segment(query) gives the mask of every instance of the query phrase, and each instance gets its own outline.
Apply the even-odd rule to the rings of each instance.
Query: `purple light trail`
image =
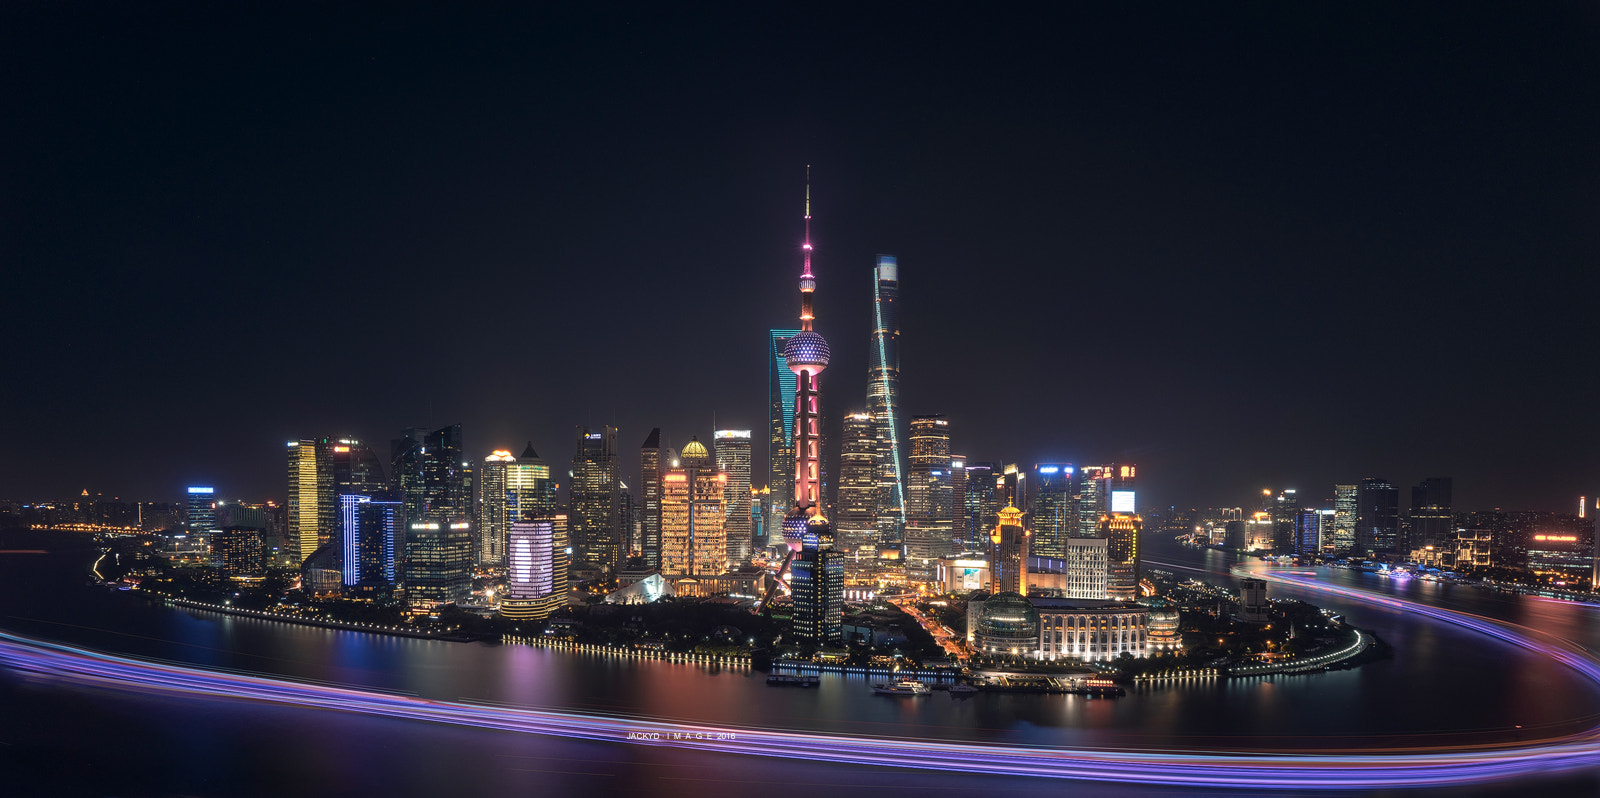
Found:
[[[38,677],[120,690],[254,701],[523,733],[827,762],[987,774],[1201,787],[1362,790],[1380,787],[1432,787],[1473,784],[1596,769],[1600,764],[1600,727],[1541,741],[1339,753],[1273,752],[1197,753],[1174,750],[1133,751],[1086,748],[1042,748],[910,739],[871,738],[744,727],[727,727],[435,700],[356,689],[288,681],[123,657],[0,632],[0,667]],[[1579,645],[1547,635],[1530,636],[1523,627],[1412,602],[1279,574],[1253,572],[1274,580],[1402,609],[1462,626],[1555,659],[1600,686],[1600,660]]]

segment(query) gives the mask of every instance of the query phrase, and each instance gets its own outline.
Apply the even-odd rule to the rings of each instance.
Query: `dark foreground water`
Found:
[[[955,701],[944,694],[912,700],[873,695],[864,677],[825,676],[818,691],[768,688],[761,673],[557,652],[528,647],[435,642],[314,628],[148,605],[132,596],[82,588],[82,550],[54,555],[0,555],[0,626],[17,632],[133,655],[419,695],[711,723],[916,738],[1149,749],[1373,748],[1503,742],[1583,729],[1600,722],[1600,694],[1561,667],[1485,636],[1398,611],[1319,594],[1304,598],[1334,609],[1393,644],[1396,656],[1349,672],[1138,689],[1118,701],[1067,696],[985,695]],[[552,738],[214,699],[190,700],[88,689],[0,671],[0,795],[542,795],[647,793],[652,795],[991,794],[1170,795],[1189,790],[1021,778],[994,778],[827,764]],[[1600,613],[1596,608],[1419,582],[1393,583],[1368,575],[1331,571],[1323,579],[1525,624],[1600,650]],[[1228,557],[1151,540],[1147,567],[1182,566],[1215,572],[1208,578],[1227,583]],[[1494,787],[1490,794],[1600,795],[1600,783],[1594,776]]]

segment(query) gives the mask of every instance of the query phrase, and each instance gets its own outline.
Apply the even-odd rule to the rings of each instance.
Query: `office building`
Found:
[[[1452,505],[1453,479],[1447,477],[1432,477],[1413,487],[1411,493],[1409,536],[1400,550],[1407,551],[1433,546],[1435,551],[1442,551],[1448,548],[1455,534],[1455,529]]]
[[[1314,508],[1300,508],[1294,517],[1291,550],[1297,557],[1308,558],[1316,556],[1322,551],[1321,531],[1322,517],[1320,511]]]
[[[1399,523],[1398,490],[1386,480],[1379,478],[1365,478],[1360,484],[1357,497],[1358,505],[1356,524],[1355,556],[1370,557],[1379,553],[1395,553]]]
[[[658,570],[661,566],[661,521],[662,477],[664,466],[660,441],[661,428],[653,428],[641,446],[641,467],[640,490],[641,496],[640,519],[641,555],[646,568]]]
[[[328,437],[287,442],[288,457],[287,534],[290,546],[299,554],[297,564],[309,558],[319,548],[329,543],[334,535],[337,515],[333,481],[331,444]]]
[[[1029,519],[1034,533],[1032,551],[1038,557],[1065,557],[1068,540],[1080,535],[1076,496],[1077,491],[1076,470],[1071,463],[1043,463],[1034,465],[1034,477],[1029,507]]]
[[[1073,660],[1088,662],[1104,662],[1118,659],[1124,654],[1137,658],[1145,657],[1149,648],[1150,609],[1144,605],[1121,602],[1055,598],[1030,598],[1030,602],[1039,618],[1038,658],[1048,661]]]
[[[708,450],[696,437],[683,447],[676,466],[667,468],[662,477],[661,524],[662,551],[661,573],[666,576],[716,576],[728,571],[728,543],[725,526],[726,516],[723,504],[726,494],[727,476],[717,469]]]
[[[507,533],[507,578],[505,591],[501,598],[499,613],[504,617],[515,620],[544,619],[566,602],[564,579],[557,580],[555,569],[557,554],[553,518],[544,518],[511,521]]]
[[[591,432],[589,427],[579,426],[576,431],[576,450],[572,462],[569,529],[573,550],[572,566],[575,578],[590,579],[599,578],[615,570],[623,553],[623,531],[620,527],[619,499],[620,483],[616,450],[617,430],[609,425],[598,432]]]
[[[998,521],[998,512],[1001,507],[997,502],[996,483],[996,467],[995,463],[967,461],[965,465],[965,484],[962,512],[965,516],[966,535],[957,542],[957,549],[964,552],[982,551],[988,544],[988,533]]]
[[[837,510],[833,518],[836,547],[844,557],[848,574],[866,576],[875,566],[877,543],[877,448],[874,424],[870,415],[862,412],[847,414],[844,419],[839,473]]]
[[[1334,504],[1334,512],[1333,553],[1337,556],[1346,556],[1355,549],[1356,535],[1356,519],[1359,513],[1358,486],[1351,484],[1335,485]]]
[[[867,409],[877,427],[879,468],[879,530],[883,543],[900,544],[907,517],[907,497],[904,484],[905,433],[900,398],[900,329],[898,321],[899,284],[897,258],[879,254],[874,270],[873,328],[870,342]]]
[[[917,415],[910,419],[910,461],[905,482],[907,506],[905,536],[905,563],[907,579],[930,582],[935,576],[937,560],[953,552],[953,491],[951,487],[950,436],[947,418],[941,415]]]
[[[726,476],[723,508],[725,516],[724,527],[727,543],[727,560],[735,567],[747,564],[752,556],[753,538],[750,509],[752,462],[752,430],[718,430],[714,434],[716,469]]]
[[[1298,553],[1296,542],[1297,521],[1302,508],[1296,489],[1284,489],[1278,493],[1269,506],[1265,508],[1273,517],[1273,526],[1272,550],[1281,553]]]
[[[769,539],[781,526],[781,522],[788,512],[789,487],[792,483],[795,454],[793,449],[795,404],[797,385],[796,375],[788,368],[784,353],[788,340],[801,331],[797,329],[774,329],[769,331],[771,356],[767,362],[769,374],[768,384],[769,422],[767,454],[769,493],[766,497],[765,516]]]
[[[208,539],[212,531],[217,529],[215,488],[207,486],[189,486],[187,490],[187,514],[186,525],[191,535],[200,540]]]
[[[410,522],[406,539],[402,582],[406,600],[413,608],[431,608],[465,601],[471,596],[473,534],[466,512],[446,509],[431,513],[423,520]]]
[[[370,446],[357,439],[345,437],[331,441],[331,457],[335,495],[371,495],[386,491],[388,486],[380,460]]]
[[[430,433],[424,438],[423,457],[423,508],[425,512],[439,512],[447,509],[463,515],[471,513],[470,484],[462,439],[462,427],[460,423],[440,428]]]
[[[1240,602],[1236,619],[1243,622],[1264,624],[1270,620],[1270,605],[1267,599],[1267,582],[1263,579],[1251,577],[1239,579],[1240,593]]]
[[[1063,556],[1058,558],[1030,556],[1028,560],[1028,587],[1051,592],[1061,597],[1070,599],[1103,600],[1109,598],[1108,587],[1109,573],[1108,542],[1107,538],[1090,538],[1075,537],[1067,539]]]
[[[505,564],[508,524],[512,519],[507,512],[507,468],[517,460],[509,450],[494,450],[485,460],[478,474],[479,495],[476,553],[478,567],[497,567]]]
[[[211,532],[213,555],[224,577],[230,579],[253,579],[265,576],[265,559],[263,530],[252,527],[226,527]]]
[[[370,495],[344,494],[340,496],[340,550],[341,582],[347,593],[376,595],[393,587],[397,580],[397,544],[404,539],[404,504],[398,497],[385,491],[378,491]]]
[[[1139,597],[1140,567],[1140,545],[1139,537],[1142,532],[1142,518],[1135,513],[1113,512],[1102,517],[1099,527],[1099,536],[1107,539],[1107,558],[1108,572],[1107,595],[1111,600],[1134,601]]]
[[[952,452],[950,481],[952,497],[952,531],[951,548],[953,552],[964,552],[968,535],[966,505],[965,499],[966,485],[966,456]]]
[[[548,466],[528,442],[520,456],[506,466],[506,500],[507,556],[510,557],[511,524],[518,522],[549,522],[549,566],[552,587],[549,593],[529,594],[524,587],[523,594],[533,605],[534,617],[547,617],[549,613],[566,604],[569,585],[570,555],[571,550],[565,516],[558,510],[557,485]],[[524,548],[523,554],[533,553],[537,558],[534,565],[541,569],[545,567],[545,551],[540,542],[534,549]],[[541,531],[525,529],[524,534],[543,535]],[[528,578],[529,572],[524,570],[519,578]],[[526,568],[530,565],[525,559],[522,564]]]

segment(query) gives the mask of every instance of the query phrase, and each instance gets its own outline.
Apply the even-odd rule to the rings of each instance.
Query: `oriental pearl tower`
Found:
[[[801,331],[789,339],[784,350],[786,363],[797,379],[794,433],[795,456],[793,504],[782,525],[782,535],[790,550],[789,559],[801,549],[808,532],[826,534],[827,521],[820,513],[819,476],[820,464],[817,378],[829,363],[830,351],[824,338],[813,330],[813,299],[816,283],[811,266],[812,245],[809,240],[810,206],[808,166],[805,208],[804,270],[799,282],[801,301]]]

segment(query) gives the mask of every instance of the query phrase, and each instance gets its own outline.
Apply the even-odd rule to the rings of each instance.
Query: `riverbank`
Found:
[[[339,621],[298,616],[268,611],[245,609],[180,598],[165,597],[161,601],[168,606],[202,610],[244,617],[317,627],[421,639],[436,640],[451,642],[473,642],[481,639],[480,637],[454,632],[423,631],[396,626]]]

